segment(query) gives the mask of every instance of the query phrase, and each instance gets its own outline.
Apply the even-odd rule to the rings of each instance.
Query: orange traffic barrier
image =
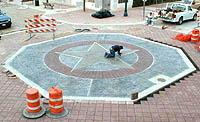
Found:
[[[178,40],[183,42],[187,42],[191,41],[191,36],[193,35],[189,34],[186,35],[182,34],[177,34],[175,38],[171,38],[174,40]]]
[[[188,35],[185,35],[182,37],[180,41],[187,42],[191,41],[191,36],[193,35],[189,34],[186,34]]]
[[[199,40],[199,30],[197,29],[193,29],[195,30],[192,30],[191,42],[198,42]]]
[[[34,15],[34,19],[36,20],[33,24],[40,24],[39,20],[38,22],[37,19],[41,18],[40,17],[40,15]]]
[[[45,113],[45,108],[41,105],[40,104],[40,97],[39,92],[38,90],[34,88],[29,88],[31,89],[27,89],[26,92],[27,102],[27,106],[24,110],[23,115],[28,118],[37,118],[43,116]]]
[[[51,89],[50,87],[49,94],[49,110],[47,112],[47,116],[49,117],[58,118],[63,117],[69,113],[68,109],[65,109],[63,103],[63,97],[62,90],[58,88],[54,87],[52,87]]]
[[[53,36],[53,39],[55,39],[56,23],[56,19],[44,19],[40,18],[40,15],[34,15],[34,18],[32,19],[28,19],[24,20],[25,24],[25,28],[28,29],[24,32],[29,33],[30,37],[29,38],[24,41],[27,41],[29,40],[34,36],[31,34],[36,33],[41,33],[52,32]]]

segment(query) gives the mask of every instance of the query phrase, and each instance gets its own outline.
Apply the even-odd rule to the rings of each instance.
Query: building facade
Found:
[[[96,10],[100,10],[102,7],[113,11],[114,10],[116,10],[120,8],[124,8],[125,4],[125,0],[85,0],[86,2],[86,8]],[[67,5],[77,6],[79,7],[83,6],[83,0],[51,0],[52,2],[59,3]],[[128,0],[128,4],[127,4],[129,8],[132,7],[133,1],[134,0]]]

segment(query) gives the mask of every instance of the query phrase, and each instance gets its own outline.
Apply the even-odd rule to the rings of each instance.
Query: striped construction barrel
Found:
[[[36,113],[41,111],[40,101],[39,92],[38,90],[34,88],[31,88],[26,90],[27,104],[28,109],[26,110],[30,113]]]
[[[37,118],[42,116],[43,114],[44,116],[45,110],[45,109],[42,105],[41,107],[40,101],[40,97],[39,92],[36,88],[30,88],[26,90],[26,96],[27,106],[24,110],[23,115],[28,118]]]
[[[199,30],[197,29],[193,29],[195,30],[192,30],[191,42],[198,42],[199,40]]]
[[[58,88],[52,87],[49,91],[49,108],[51,113],[55,114],[62,113],[64,111],[63,98],[62,90]]]
[[[63,101],[63,94],[61,89],[55,87],[51,87],[53,88],[50,88],[49,93],[49,110],[47,112],[47,116],[55,118],[58,118],[63,117],[68,114],[69,111],[68,110],[64,108]]]

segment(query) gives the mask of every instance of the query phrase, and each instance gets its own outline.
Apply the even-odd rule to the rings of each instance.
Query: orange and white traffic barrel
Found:
[[[46,113],[48,117],[57,118],[63,117],[67,115],[69,112],[69,110],[65,108],[64,109],[63,100],[63,94],[61,89],[55,87],[51,87],[53,88],[50,88],[49,93],[49,110],[47,110],[47,113]]]
[[[198,42],[199,40],[199,30],[197,29],[193,29],[195,30],[192,30],[191,42]]]
[[[37,89],[33,88],[30,88],[26,90],[27,103],[27,107],[24,109],[23,114],[25,117],[30,118],[36,118],[40,117],[44,115],[46,110],[45,109],[43,105],[40,105],[40,98],[39,91]]]

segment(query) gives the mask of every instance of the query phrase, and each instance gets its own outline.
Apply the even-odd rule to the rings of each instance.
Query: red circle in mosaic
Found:
[[[152,65],[153,61],[153,56],[146,50],[142,48],[135,45],[121,42],[109,41],[84,41],[80,42],[77,42],[64,45],[63,45],[52,50],[46,54],[45,58],[45,62],[48,67],[56,72],[71,76],[74,76],[82,78],[100,79],[111,78],[115,78],[119,77],[126,76],[144,71],[146,69]],[[99,71],[90,71],[86,70],[78,69],[72,72],[72,67],[70,67],[62,63],[59,59],[59,54],[55,53],[58,52],[63,52],[68,49],[77,47],[80,46],[91,45],[95,42],[96,42],[99,44],[118,45],[123,45],[125,49],[126,48],[132,50],[140,50],[136,52],[134,52],[138,55],[138,59],[137,62],[131,65],[134,68],[121,68],[113,70]]]

